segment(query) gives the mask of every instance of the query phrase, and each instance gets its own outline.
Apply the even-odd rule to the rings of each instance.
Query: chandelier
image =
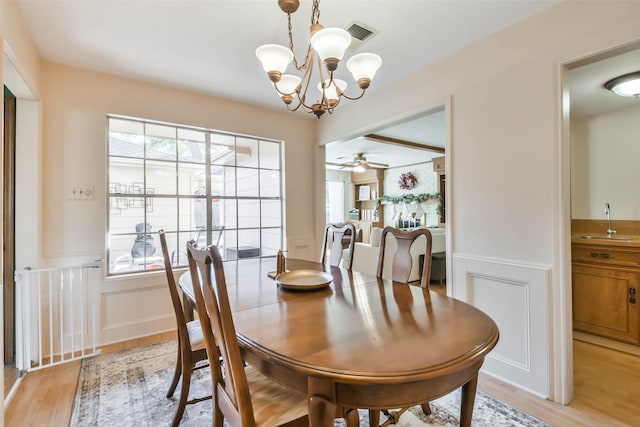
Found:
[[[382,62],[380,56],[372,53],[361,53],[353,56],[347,61],[346,66],[361,89],[361,93],[353,97],[344,94],[348,83],[334,77],[334,72],[337,68],[351,42],[351,36],[348,31],[340,28],[324,28],[319,22],[319,0],[313,0],[311,19],[311,38],[303,65],[299,65],[293,52],[293,36],[291,16],[299,7],[299,0],[278,0],[279,8],[288,15],[289,47],[273,44],[266,44],[257,48],[256,54],[276,91],[291,112],[301,109],[314,114],[318,118],[326,112],[332,114],[342,99],[356,100],[362,97]],[[307,102],[307,91],[311,85],[314,69],[317,63],[317,88],[320,92],[319,99],[312,103]],[[284,74],[291,61],[302,76]]]

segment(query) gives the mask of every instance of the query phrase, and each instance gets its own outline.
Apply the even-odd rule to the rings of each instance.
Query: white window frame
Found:
[[[240,235],[244,232],[257,231],[259,239],[258,251],[236,257],[270,257],[275,256],[279,248],[284,248],[283,157],[283,141],[176,124],[110,114],[107,117],[106,148],[106,180],[107,184],[106,199],[106,246],[107,276],[142,273],[164,268],[160,244],[157,232],[163,227],[158,224],[152,224],[152,231],[143,230],[144,237],[150,236],[154,241],[156,251],[152,256],[144,255],[142,262],[133,263],[133,256],[111,256],[110,238],[130,236],[133,243],[138,233],[134,230],[121,231],[115,232],[112,228],[112,210],[116,204],[116,200],[135,199],[139,202],[141,212],[140,225],[148,223],[148,206],[163,199],[173,199],[177,208],[173,224],[165,232],[168,239],[172,233],[182,249],[193,236],[206,232],[206,241],[202,235],[200,245],[216,244],[219,239],[215,232],[213,200],[235,201],[235,221],[230,221],[234,226],[224,229],[225,248],[236,248],[235,253],[239,254],[238,248],[242,246]],[[159,162],[155,157],[147,158],[146,142],[143,156],[129,157],[121,153],[116,155],[110,152],[111,142],[110,120],[130,121],[142,125],[145,130],[147,125],[158,125],[176,128],[176,142],[179,129],[204,133],[205,163],[198,162],[198,166],[204,166],[206,181],[202,195],[182,195],[177,184],[175,194],[156,194],[150,189],[146,167],[148,161]],[[241,195],[213,194],[211,184],[212,170],[216,167],[211,158],[212,140],[217,137],[232,138],[235,145],[239,139],[246,141],[255,141],[258,148],[257,166],[238,165],[234,158],[233,165],[224,165],[225,171],[232,171],[233,188],[238,188],[238,171],[257,175],[258,195]],[[126,185],[115,187],[110,179],[112,161],[124,161],[129,160],[142,161],[141,173],[144,178],[141,192],[131,192]],[[181,200],[204,201],[206,209],[206,229],[192,227],[185,229],[181,228],[180,213]],[[258,226],[240,227],[240,212],[238,202],[257,203],[260,213]],[[277,168],[261,166],[260,143],[275,143],[278,147]],[[263,201],[279,201],[279,223],[266,226],[262,211]],[[277,195],[262,196],[261,174],[266,172],[273,176],[277,174]],[[276,248],[263,249],[263,237],[265,230],[272,235],[279,236],[279,242],[270,246],[280,245]],[[183,267],[187,265],[186,255],[181,249],[175,259],[172,255],[172,264],[176,267]],[[180,159],[178,153],[178,144],[176,144],[176,158],[172,160],[161,160],[168,165],[174,165],[178,175],[178,166],[189,162]],[[117,271],[114,266],[118,259],[124,257],[125,267]],[[227,259],[226,251],[221,251],[223,258]],[[144,132],[141,140],[146,141]],[[235,148],[233,156],[237,155]]]

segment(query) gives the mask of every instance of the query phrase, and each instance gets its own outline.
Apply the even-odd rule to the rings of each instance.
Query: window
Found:
[[[121,274],[163,268],[162,253],[157,233],[162,228],[165,232],[173,266],[187,266],[186,242],[193,238],[202,246],[217,244],[224,259],[275,256],[283,244],[281,142],[211,130],[116,116],[108,116],[107,166],[108,180],[107,202],[108,212],[107,225],[108,229],[107,258],[110,274]]]
[[[328,223],[340,223],[345,221],[345,194],[344,190],[345,184],[341,181],[326,181],[326,219]]]

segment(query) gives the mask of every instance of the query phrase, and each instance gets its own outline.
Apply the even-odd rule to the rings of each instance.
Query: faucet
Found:
[[[605,215],[607,215],[608,227],[607,231],[606,231],[608,239],[609,238],[613,238],[613,236],[616,232],[616,230],[612,230],[611,227],[610,208],[610,207],[609,203],[605,203]]]

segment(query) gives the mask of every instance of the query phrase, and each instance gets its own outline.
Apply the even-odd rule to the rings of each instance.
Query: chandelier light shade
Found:
[[[293,54],[290,50],[283,46],[274,44],[266,44],[259,47],[256,51],[256,55],[262,63],[263,67],[266,72],[278,72],[282,74],[293,60]]]
[[[362,89],[363,83],[366,83],[365,89],[366,89],[375,75],[376,71],[380,68],[382,61],[379,55],[371,53],[363,53],[352,56],[347,62],[346,66]]]
[[[606,89],[610,90],[620,96],[627,97],[640,97],[640,71],[635,72],[616,77],[608,81],[604,85]]]
[[[316,32],[311,38],[311,46],[317,53],[320,58],[327,66],[330,71],[334,71],[337,67],[338,62],[342,59],[346,50],[351,42],[351,36],[346,30],[339,28],[325,28]],[[331,67],[336,67],[332,69]]]
[[[324,81],[324,89],[322,83],[318,83],[317,87],[321,94],[324,93],[329,105],[332,106],[339,102],[340,95],[345,91],[347,87],[347,83],[343,80],[339,79],[333,79],[333,81],[327,80]]]
[[[301,81],[300,77],[293,75],[287,74],[283,74],[278,84],[280,95],[293,95],[296,89]]]
[[[326,112],[332,113],[343,97],[354,101],[362,97],[383,62],[379,55],[371,53],[362,53],[355,55],[348,60],[346,66],[361,89],[361,94],[352,97],[345,94],[347,83],[334,77],[334,73],[338,68],[351,42],[351,36],[348,31],[340,28],[324,28],[319,22],[319,0],[313,0],[311,22],[311,38],[303,64],[299,66],[293,51],[293,34],[290,15],[299,8],[299,0],[279,0],[278,3],[282,11],[288,15],[289,47],[273,44],[266,44],[257,48],[256,54],[276,91],[290,111],[301,109],[314,115],[318,118]],[[315,102],[309,103],[307,99],[307,90],[314,79],[321,96]],[[291,74],[284,74],[292,62],[301,77]]]

